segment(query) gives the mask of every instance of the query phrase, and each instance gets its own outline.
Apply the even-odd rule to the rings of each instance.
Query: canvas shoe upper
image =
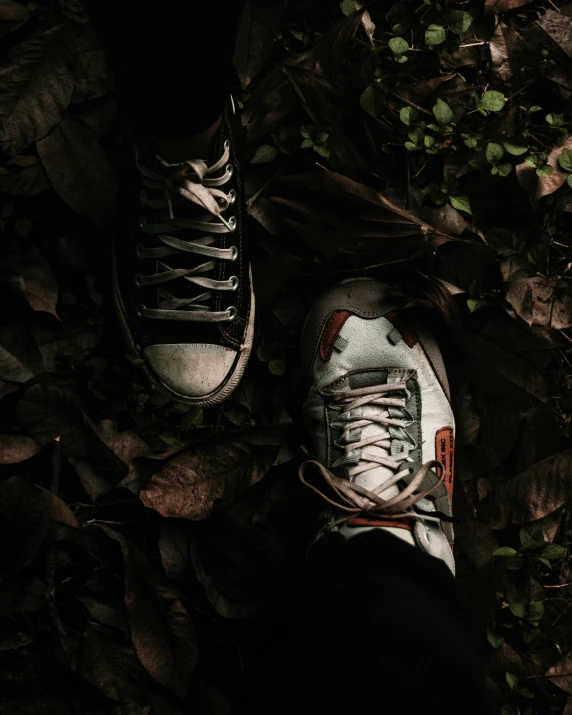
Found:
[[[371,279],[354,279],[339,284],[322,296],[309,313],[302,335],[302,367],[307,391],[302,410],[303,427],[308,437],[309,458],[300,468],[301,481],[319,493],[330,504],[323,513],[324,525],[317,538],[333,528],[348,538],[370,528],[381,528],[443,560],[454,574],[452,511],[454,452],[454,421],[448,383],[441,354],[433,336],[410,318],[405,319],[398,306],[387,299],[389,287]]]
[[[225,399],[236,387],[244,371],[252,346],[254,326],[254,299],[244,226],[246,211],[240,163],[240,120],[231,94],[215,139],[211,161],[191,160],[175,164],[167,162],[150,150],[140,138],[133,138],[132,152],[123,169],[123,213],[114,237],[113,296],[123,333],[132,351],[138,355],[149,378],[178,400],[199,406],[213,405]]]

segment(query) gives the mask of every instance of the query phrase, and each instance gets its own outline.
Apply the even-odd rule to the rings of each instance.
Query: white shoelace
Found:
[[[137,283],[142,287],[161,285],[159,308],[153,309],[140,306],[139,311],[142,316],[150,319],[219,322],[232,320],[236,315],[236,308],[229,307],[226,311],[213,311],[210,307],[214,291],[234,291],[238,286],[238,279],[234,275],[224,282],[206,276],[215,269],[215,259],[234,261],[238,252],[236,247],[220,248],[212,245],[216,240],[215,234],[234,232],[236,225],[236,216],[227,221],[221,214],[235,201],[233,191],[228,194],[216,187],[224,185],[232,176],[232,165],[228,164],[226,173],[217,178],[209,176],[222,168],[230,157],[230,142],[226,140],[222,157],[210,167],[205,160],[191,160],[175,164],[170,164],[160,159],[161,163],[167,170],[163,176],[145,166],[136,152],[136,162],[146,189],[164,190],[164,198],[151,199],[142,191],[141,204],[157,210],[168,210],[160,213],[161,223],[152,224],[140,219],[140,228],[146,233],[156,235],[162,245],[157,247],[138,246],[139,258],[161,259],[178,254],[191,254],[205,257],[209,260],[193,268],[172,268],[160,259],[158,273],[137,276]],[[173,215],[173,199],[177,195],[205,208],[208,213],[202,219],[178,218]],[[176,298],[163,286],[167,283],[181,278],[207,290],[194,297]],[[194,229],[209,232],[205,236],[191,240],[184,240],[169,234],[184,229]],[[212,221],[211,216],[217,217],[220,221]]]
[[[443,482],[445,475],[442,464],[435,460],[428,461],[419,469],[405,488],[392,498],[384,499],[379,495],[411,473],[412,467],[401,468],[408,459],[409,452],[416,447],[415,440],[405,433],[407,440],[401,440],[402,451],[391,456],[391,437],[377,435],[355,440],[350,439],[351,431],[375,424],[398,427],[404,430],[414,421],[390,417],[388,409],[370,411],[369,416],[352,416],[352,410],[358,410],[365,415],[365,411],[360,409],[368,406],[397,407],[407,411],[406,404],[411,395],[406,386],[407,378],[387,384],[358,388],[347,388],[332,393],[332,399],[344,406],[339,419],[345,423],[338,446],[342,447],[347,455],[356,450],[362,450],[356,465],[346,470],[350,479],[337,477],[316,459],[309,459],[301,465],[299,473],[300,480],[329,503],[347,514],[339,523],[356,516],[379,518],[388,518],[392,520],[417,519],[439,520],[438,516],[421,513],[413,509],[415,504],[429,495]],[[371,491],[351,481],[351,478],[380,466],[384,466],[396,472],[393,477],[383,480],[379,487]],[[315,467],[338,498],[332,500],[323,491],[306,480],[305,474],[308,464]],[[432,469],[437,470],[438,480],[431,488],[415,493]],[[405,392],[405,397],[393,397],[388,395],[393,392]],[[364,453],[364,447],[373,446],[380,449]],[[334,466],[344,463],[343,456]]]

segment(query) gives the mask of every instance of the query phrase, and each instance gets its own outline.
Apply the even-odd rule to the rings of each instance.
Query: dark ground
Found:
[[[488,645],[489,683],[503,715],[572,715],[572,596],[569,565],[572,452],[571,432],[572,200],[572,4],[524,0],[372,2],[365,11],[352,1],[246,2],[235,57],[249,158],[246,168],[258,312],[257,349],[242,385],[225,405],[203,412],[173,402],[146,384],[121,344],[108,296],[109,223],[116,201],[114,166],[124,130],[116,111],[112,81],[81,0],[29,3],[0,0],[0,163],[1,215],[0,440],[0,521],[3,574],[0,583],[0,711],[5,715],[98,714],[173,715],[242,712],[248,689],[256,687],[280,645],[315,506],[296,481],[299,454],[293,422],[298,332],[306,311],[322,289],[341,277],[369,274],[396,285],[414,310],[423,311],[441,338],[454,397],[458,439],[455,501],[458,578]]]

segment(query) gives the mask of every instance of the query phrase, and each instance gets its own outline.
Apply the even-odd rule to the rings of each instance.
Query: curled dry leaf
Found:
[[[71,100],[73,88],[73,77],[70,63],[72,31],[67,25],[60,25],[19,44],[7,54],[0,68],[0,146],[9,156],[14,156],[46,135],[61,119]]]
[[[114,214],[117,192],[117,184],[114,172],[106,153],[100,146],[94,133],[84,122],[69,115],[43,139],[37,143],[38,153],[51,183],[58,195],[81,216],[90,219],[98,225],[103,226],[109,222]]]
[[[174,517],[200,520],[208,517],[216,501],[220,499],[227,502],[263,478],[274,462],[280,449],[281,440],[277,429],[250,430],[190,448],[172,457],[153,477],[150,483],[140,494],[143,503],[166,517]],[[259,443],[262,435],[263,444]]]
[[[491,58],[491,68],[494,75],[501,81],[507,81],[520,73],[527,56],[529,49],[525,40],[520,34],[503,22],[499,21],[489,43]]]
[[[12,435],[0,435],[0,464],[10,464],[22,462],[30,458],[39,453],[41,446],[32,438],[25,435],[17,434]]]
[[[312,248],[329,253],[376,255],[379,260],[388,263],[410,259],[440,240],[450,239],[407,211],[396,206],[374,189],[335,172],[320,170],[274,179],[267,184],[263,193],[271,202],[282,210],[284,223]]]
[[[0,0],[0,37],[3,37],[23,24],[29,19],[30,13],[27,6],[13,0]]]
[[[536,325],[545,326],[555,329],[564,329],[572,326],[572,280],[566,278],[558,280],[557,278],[539,276],[514,280],[508,283],[506,297],[513,307],[516,313],[529,325]]]

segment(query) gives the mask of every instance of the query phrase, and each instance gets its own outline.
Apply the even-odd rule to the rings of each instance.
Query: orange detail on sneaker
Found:
[[[418,342],[417,336],[410,326],[409,327],[398,312],[392,311],[383,316],[392,323],[395,328],[400,332],[406,344],[412,349]]]
[[[362,517],[355,517],[347,521],[349,526],[366,526],[387,527],[402,528],[411,531],[411,526],[408,522],[391,520],[382,520],[370,519]]]
[[[445,473],[444,482],[450,499],[452,502],[453,494],[454,464],[454,435],[452,427],[444,427],[437,431],[436,436],[435,459],[443,464]]]
[[[338,336],[340,331],[344,324],[351,314],[349,311],[335,311],[329,318],[326,324],[320,340],[320,355],[324,361],[329,361],[332,355],[335,341]]]

